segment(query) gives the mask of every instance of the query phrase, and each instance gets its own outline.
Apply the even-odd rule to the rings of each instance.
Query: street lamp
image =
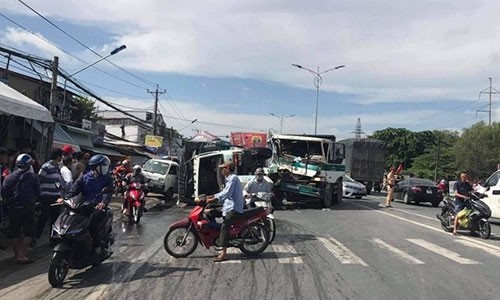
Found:
[[[65,78],[64,85],[63,104],[63,109],[62,111],[64,112],[65,101],[66,99],[66,94],[67,80],[75,75],[104,60],[111,56],[116,54],[126,49],[126,45],[121,45],[113,50],[107,55],[99,59],[79,70],[66,77]]]
[[[333,68],[328,69],[324,71],[320,72],[319,65],[316,72],[310,69],[297,64],[293,64],[291,65],[300,69],[303,69],[310,72],[310,73],[314,75],[314,84],[317,90],[316,97],[316,109],[315,124],[315,128],[314,133],[316,136],[317,132],[317,127],[318,111],[319,93],[319,89],[322,83],[322,79],[321,75],[330,71],[339,69],[345,67],[345,65],[340,65]]]
[[[188,125],[187,125],[181,129],[177,131],[179,132],[183,130],[189,126],[193,124],[199,120],[197,119],[192,120]]]
[[[295,114],[293,114],[286,116],[283,115],[279,116],[275,114],[271,113],[269,114],[271,115],[278,118],[279,120],[280,118],[280,134],[282,134],[284,119],[287,118],[295,116]]]

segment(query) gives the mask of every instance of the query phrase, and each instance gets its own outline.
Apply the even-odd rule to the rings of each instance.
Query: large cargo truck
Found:
[[[345,145],[345,156],[344,163],[346,170],[346,174],[355,180],[362,183],[366,186],[368,195],[374,188],[375,191],[380,192],[384,174],[386,155],[386,145],[385,141],[369,138],[351,138],[347,139],[341,140],[338,142]]]

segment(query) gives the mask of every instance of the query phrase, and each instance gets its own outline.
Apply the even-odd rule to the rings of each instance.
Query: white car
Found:
[[[367,190],[365,185],[357,181],[356,181],[349,176],[344,174],[343,179],[343,196],[346,197],[354,197],[357,199],[361,199],[362,197],[367,195]]]
[[[165,197],[165,201],[171,200],[173,196],[177,191],[177,175],[179,167],[178,163],[170,160],[158,159],[151,159],[143,165],[142,172],[145,177],[150,180],[148,187],[151,192],[156,193],[163,194]]]
[[[489,207],[492,213],[491,217],[496,218],[500,218],[500,170],[495,171],[486,181],[484,185],[485,186],[478,190],[478,192],[483,193],[487,196],[481,199],[481,200],[486,203]]]

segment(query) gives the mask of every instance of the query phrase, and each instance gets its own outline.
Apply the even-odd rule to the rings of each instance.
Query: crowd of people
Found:
[[[12,150],[0,147],[0,222],[8,219],[8,229],[4,232],[11,239],[16,263],[24,264],[33,262],[26,255],[28,248],[36,246],[37,241],[41,238],[46,228],[54,223],[60,213],[60,206],[54,204],[61,201],[64,196],[70,196],[78,192],[88,196],[95,193],[91,191],[91,186],[96,186],[94,181],[99,175],[98,165],[101,169],[104,164],[109,169],[111,163],[108,158],[102,155],[95,155],[91,158],[90,153],[75,152],[71,146],[67,145],[60,149],[53,150],[48,161],[42,164],[30,147],[22,147]],[[112,180],[108,170],[99,180],[112,187]],[[110,196],[103,203],[100,208],[107,206]],[[101,156],[104,157],[97,162],[91,163]],[[55,184],[60,182],[60,188]]]

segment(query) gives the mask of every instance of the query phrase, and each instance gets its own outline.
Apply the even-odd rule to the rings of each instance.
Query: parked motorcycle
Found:
[[[95,204],[90,201],[84,201],[80,195],[72,198],[66,199],[60,204],[52,204],[55,205],[64,205],[62,212],[52,226],[51,239],[51,244],[54,252],[50,264],[48,275],[49,282],[54,288],[62,285],[69,269],[81,269],[91,266],[97,267],[113,253],[107,251],[114,242],[114,237],[112,233],[112,227],[113,215],[110,210],[105,210],[106,216],[99,227],[99,236],[100,244],[96,246],[90,233],[90,217],[95,209]],[[102,193],[108,193],[109,191],[103,190]]]
[[[127,191],[125,193],[125,208],[123,214],[128,217],[130,222],[139,223],[144,211],[143,205],[145,196],[144,185],[138,182],[133,182],[128,185]]]
[[[270,213],[267,215],[265,220],[263,220],[263,224],[268,228],[270,238],[269,240],[269,244],[273,243],[276,233],[276,228],[275,219],[273,214],[274,210],[271,200],[273,196],[273,193],[259,192],[249,195],[250,197],[245,198],[246,202],[246,206],[249,208],[263,207],[267,209],[270,209]]]
[[[488,239],[491,233],[491,226],[488,219],[491,215],[491,211],[487,204],[480,200],[483,195],[476,193],[471,193],[470,198],[466,200],[467,215],[462,218],[459,222],[459,229],[470,230],[472,235],[478,233],[481,238]],[[437,214],[437,217],[441,222],[442,229],[448,232],[452,232],[454,220],[456,216],[454,200],[447,196],[443,200],[444,205],[440,214]]]
[[[192,254],[200,244],[208,249],[212,246],[216,246],[216,240],[219,236],[221,224],[207,220],[204,216],[204,211],[207,203],[203,200],[194,207],[187,218],[178,221],[171,224],[169,230],[165,236],[164,241],[164,247],[168,254],[177,258],[186,257]],[[234,247],[238,248],[244,253],[250,256],[254,256],[263,252],[267,247],[269,243],[269,231],[263,223],[267,216],[270,212],[270,208],[259,207],[245,210],[242,217],[233,224],[229,231],[229,238],[228,247]]]

